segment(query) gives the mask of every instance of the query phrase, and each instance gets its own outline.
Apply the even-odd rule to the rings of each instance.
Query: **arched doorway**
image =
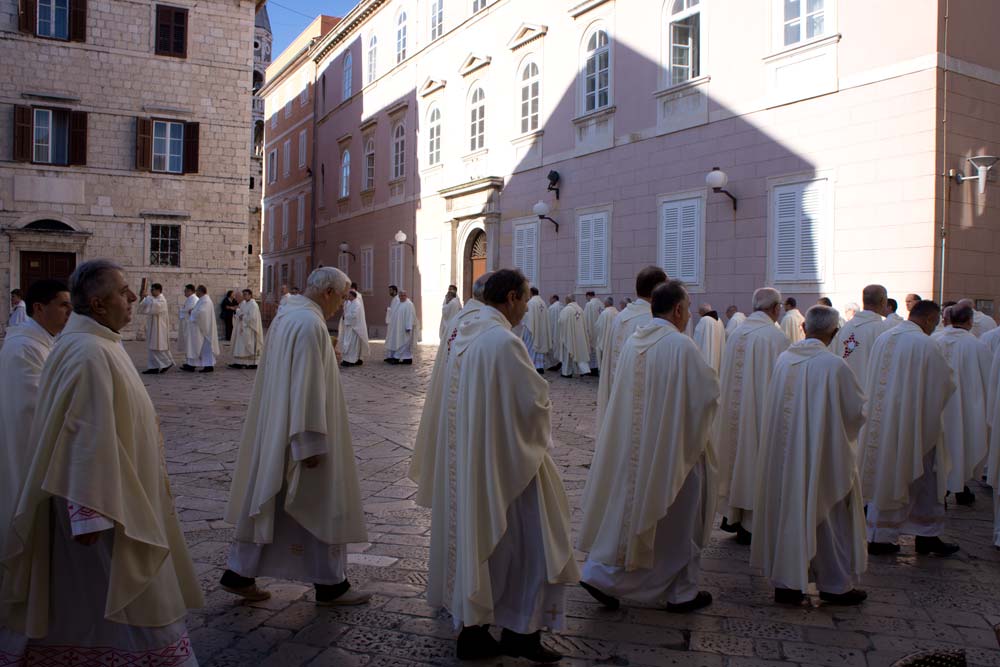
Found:
[[[486,272],[487,262],[487,237],[484,231],[478,229],[469,236],[464,253],[463,288],[463,300],[467,302],[472,296],[472,287],[475,281]]]

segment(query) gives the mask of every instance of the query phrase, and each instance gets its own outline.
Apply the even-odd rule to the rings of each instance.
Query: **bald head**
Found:
[[[866,286],[863,290],[862,298],[864,309],[882,315],[887,314],[887,291],[884,286],[876,284]]]

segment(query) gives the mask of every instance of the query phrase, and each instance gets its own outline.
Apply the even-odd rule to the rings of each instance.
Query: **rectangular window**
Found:
[[[819,282],[823,280],[823,240],[826,223],[826,200],[828,187],[826,179],[775,186],[772,192],[772,249],[774,282]]]
[[[298,165],[300,169],[306,167],[307,151],[307,130],[302,130],[299,135],[298,148]]]
[[[300,289],[305,286],[306,278],[307,278],[304,259],[299,258],[295,260],[295,277],[294,275],[295,286],[300,287]]]
[[[184,173],[184,123],[165,121],[153,121],[153,151],[152,170],[157,172]]]
[[[693,285],[701,284],[702,269],[704,262],[702,255],[704,227],[704,209],[701,197],[690,198],[662,202],[660,209],[659,246],[658,250],[659,264],[671,278],[676,278]]]
[[[700,76],[700,13],[696,11],[685,16],[677,18],[670,23],[670,49],[669,56],[670,82],[672,86]]]
[[[271,184],[275,183],[277,179],[277,150],[271,150],[268,155],[267,163],[268,167],[268,183]]]
[[[37,9],[37,36],[68,40],[69,38],[69,0],[38,0]]]
[[[372,247],[363,247],[361,250],[361,278],[360,287],[363,292],[370,293],[373,288],[373,267],[374,263]]]
[[[487,0],[473,0],[473,7],[472,11],[475,13],[485,8],[487,4]]]
[[[304,194],[299,196],[297,202],[297,232],[303,232],[305,227],[305,208],[306,198]]]
[[[61,165],[78,164],[86,164],[86,113],[58,109],[26,108],[25,128],[17,127],[16,134],[24,133],[30,140],[30,157],[23,158],[36,163]],[[18,137],[14,143],[19,143],[25,140]],[[14,159],[21,159],[18,155]]]
[[[282,244],[282,248],[288,248],[289,222],[289,202],[285,200],[282,204],[281,214],[282,216],[281,228]]]
[[[277,128],[278,120],[278,112],[274,111],[271,116],[271,128],[272,130]]]
[[[430,37],[431,41],[438,39],[443,33],[443,0],[432,0],[431,5],[431,26]]]
[[[305,106],[309,99],[309,87],[310,83],[303,74],[301,81],[301,89],[299,93],[299,100],[300,106]]]
[[[404,273],[404,255],[403,251],[406,247],[402,244],[395,244],[390,246],[390,276],[389,274],[390,283],[397,286],[401,290],[405,289],[403,277]]]
[[[825,0],[781,0],[781,6],[783,45],[789,46],[821,36],[826,33],[826,21]]]
[[[608,225],[609,215],[608,211],[602,211],[578,216],[579,237],[578,242],[578,277],[577,281],[579,286],[606,286],[608,282],[607,259]]]
[[[265,293],[269,295],[274,295],[274,283],[273,278],[274,276],[273,265],[268,265],[265,270]]]
[[[282,154],[283,162],[282,172],[283,176],[287,176],[290,174],[291,156],[291,140],[286,140],[283,144]]]
[[[292,113],[293,103],[292,98],[286,101],[284,108],[284,117],[287,119],[291,117]]]
[[[538,237],[538,230],[539,226],[537,221],[515,225],[514,230],[513,258],[514,266],[522,271],[532,286],[536,285],[537,281]]]
[[[338,268],[344,273],[349,275],[349,268],[350,256],[346,253],[340,253],[338,256]]]
[[[285,286],[289,286],[289,265],[282,263],[280,270],[280,285]]]
[[[186,58],[187,52],[188,10],[184,8],[173,7],[165,5],[156,5],[156,30],[155,51],[156,55]]]
[[[150,254],[149,265],[154,266],[161,266],[180,267],[180,225],[157,225],[153,224],[150,230]]]
[[[268,250],[273,253],[276,250],[275,243],[276,210],[274,206],[270,206],[268,209],[267,221],[268,241]]]

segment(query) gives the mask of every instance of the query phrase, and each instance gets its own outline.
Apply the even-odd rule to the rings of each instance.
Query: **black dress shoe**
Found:
[[[699,591],[694,599],[681,603],[668,603],[666,609],[669,613],[689,613],[708,606],[712,603],[713,599],[711,594],[706,591]]]
[[[748,546],[752,544],[752,533],[743,528],[741,524],[737,524],[736,538],[735,540],[737,544]]]
[[[545,369],[543,368],[537,368],[536,370],[539,375],[544,375],[545,373]]]
[[[399,364],[399,360],[395,358],[391,357],[384,359],[385,363],[386,363],[394,365]]]
[[[244,369],[248,367],[244,365],[236,363],[231,363],[227,365],[229,368],[238,369]]]
[[[522,657],[537,663],[552,663],[559,662],[564,656],[543,646],[541,642],[541,632],[537,631],[531,634],[520,634],[504,629],[501,636],[500,647],[503,654],[512,657]]]
[[[214,367],[212,366],[205,366],[199,371],[197,372],[202,373],[210,373],[214,372]]]
[[[558,371],[560,370],[562,366],[561,362],[549,368],[546,370],[553,371]]]
[[[339,364],[343,367],[353,367],[355,364],[351,362],[345,360],[343,361]]]
[[[364,364],[363,360],[359,359],[358,361],[353,364],[356,366],[360,366]]]
[[[585,582],[581,581],[580,586],[605,607],[612,610],[617,610],[620,606],[620,601],[616,598],[607,594],[595,587]]]
[[[495,657],[501,655],[500,643],[490,634],[488,625],[481,625],[477,626],[465,626],[459,634],[456,647],[456,655],[459,660],[476,660]]]
[[[402,360],[398,363],[400,363],[403,365],[412,365],[413,361],[412,359],[404,359],[406,360]]]
[[[802,603],[806,596],[800,591],[795,589],[781,588],[775,588],[774,601],[779,604],[798,605]]]
[[[599,377],[599,370],[595,368],[596,369],[591,369],[589,375],[595,377]]]
[[[958,505],[968,506],[974,504],[976,499],[975,495],[966,485],[962,492],[955,493],[955,500]]]
[[[857,589],[853,589],[845,593],[839,594],[820,592],[820,599],[829,604],[841,606],[855,606],[860,604],[867,599],[867,593],[863,590]]]
[[[159,372],[161,373],[165,373],[175,366],[172,362],[169,366],[160,369]]]
[[[196,369],[192,366],[186,363],[180,367],[181,372],[182,371],[187,372],[195,372]]]
[[[900,545],[892,543],[869,542],[867,547],[869,555],[889,555],[898,553],[900,550]]]
[[[161,372],[160,369],[156,368],[152,368],[142,371],[142,374],[146,374],[150,375],[154,374],[158,374]]]
[[[247,369],[256,370],[258,367],[258,365],[256,364],[251,364],[253,365],[248,365],[244,367]]]
[[[720,525],[720,530],[724,532],[731,533],[736,533],[741,524],[738,522],[734,524],[729,524],[727,517],[724,516]]]
[[[960,550],[960,546],[957,544],[944,542],[938,537],[929,537],[917,536],[915,539],[915,549],[918,554],[923,555],[934,554],[942,556],[948,556],[952,555]]]

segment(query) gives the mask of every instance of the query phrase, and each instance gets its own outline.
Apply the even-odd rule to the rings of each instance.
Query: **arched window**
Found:
[[[482,88],[476,88],[473,93],[470,99],[470,151],[475,151],[484,148],[485,142],[485,94]]]
[[[430,40],[433,41],[440,37],[443,33],[443,0],[431,0],[430,7]]]
[[[536,131],[539,126],[539,101],[540,83],[539,68],[534,61],[528,60],[521,69],[520,84],[521,88],[520,105],[521,134]]]
[[[396,63],[398,64],[406,59],[407,45],[407,16],[405,11],[401,11],[397,19],[396,44]]]
[[[405,127],[402,123],[398,123],[393,130],[393,179],[402,178],[405,174]]]
[[[374,189],[375,179],[375,145],[373,137],[368,139],[365,144],[364,153],[365,160],[364,185],[364,190],[367,191]]]
[[[440,150],[441,146],[441,111],[436,107],[432,107],[428,119],[428,126],[429,130],[428,135],[429,139],[428,152],[428,164],[431,166],[439,164],[441,160]]]
[[[668,69],[670,85],[676,85],[700,76],[701,51],[700,46],[700,0],[673,0],[668,20],[669,44],[668,51],[665,55],[665,62]]]
[[[352,94],[352,56],[350,52],[345,54],[343,64],[343,86],[342,95],[344,101],[350,98]]]
[[[342,155],[341,168],[340,197],[343,198],[348,197],[350,193],[350,154],[349,150],[345,150]]]
[[[589,37],[586,43],[586,49],[584,75],[584,112],[591,112],[609,106],[610,102],[611,78],[610,55],[610,40],[607,32],[603,29],[597,29]]]
[[[376,77],[376,71],[377,37],[373,34],[369,40],[367,56],[367,83],[372,83]]]

